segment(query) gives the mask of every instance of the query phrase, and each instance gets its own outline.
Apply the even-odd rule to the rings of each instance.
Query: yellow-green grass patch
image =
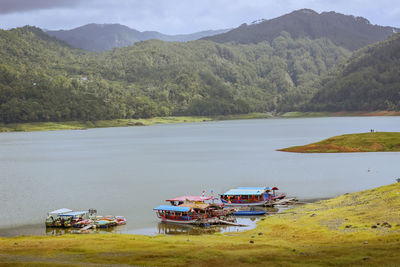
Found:
[[[393,152],[400,151],[400,132],[371,132],[373,133],[350,134],[332,137],[322,141],[302,146],[297,146],[281,149],[278,151],[305,153],[330,153],[353,152]]]

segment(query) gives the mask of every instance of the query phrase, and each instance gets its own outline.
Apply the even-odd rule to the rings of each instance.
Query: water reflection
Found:
[[[216,225],[208,227],[202,227],[190,225],[162,222],[158,222],[155,227],[143,228],[132,230],[132,225],[123,225],[107,228],[90,229],[85,233],[92,234],[105,234],[109,233],[126,234],[135,234],[154,235],[158,234],[177,235],[196,235],[220,233],[244,231],[255,228],[258,221],[262,220],[266,217],[281,212],[289,207],[274,207],[272,208],[265,208],[268,214],[260,216],[243,216],[237,217],[237,224],[247,225],[244,227],[225,225]],[[44,224],[36,224],[34,225],[28,225],[4,229],[0,229],[0,236],[38,235],[57,236],[67,234],[74,234],[79,233],[80,228],[46,228]],[[264,209],[259,207],[256,209]]]
[[[209,234],[229,232],[236,232],[240,231],[249,230],[255,228],[256,224],[260,219],[265,218],[263,214],[262,216],[253,216],[249,217],[243,216],[237,217],[237,223],[245,226],[218,225],[212,225],[208,227],[202,227],[198,226],[164,222],[159,222],[157,228],[158,231],[157,234],[178,235],[182,234],[185,235],[196,235]]]
[[[218,228],[216,227],[202,227],[187,225],[176,224],[163,222],[159,222],[161,223],[158,223],[158,234],[162,234],[177,235],[182,234],[186,235],[190,235],[211,234],[218,232],[220,232]]]

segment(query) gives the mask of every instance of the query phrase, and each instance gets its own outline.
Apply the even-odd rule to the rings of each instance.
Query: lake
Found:
[[[149,234],[171,231],[161,229],[153,209],[169,198],[182,195],[200,195],[204,189],[209,194],[212,189],[216,195],[236,186],[277,186],[289,195],[301,199],[330,198],[340,194],[362,190],[392,183],[400,176],[400,154],[394,152],[326,154],[300,154],[275,151],[276,149],[319,141],[335,135],[366,132],[373,128],[377,131],[400,131],[400,117],[332,117],[324,118],[243,120],[130,127],[63,131],[0,133],[0,236],[24,234],[45,234],[44,222],[47,212],[60,208],[83,210],[95,207],[101,215],[124,215],[129,221],[119,232]]]

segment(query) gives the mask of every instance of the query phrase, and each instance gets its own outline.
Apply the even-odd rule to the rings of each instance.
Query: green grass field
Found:
[[[282,114],[278,117],[287,118],[302,118],[323,117],[342,117],[363,116],[400,116],[400,112],[398,111],[358,111],[348,112],[344,111],[342,112],[287,112],[283,114]]]
[[[322,141],[302,146],[297,146],[281,149],[279,151],[303,153],[333,153],[356,152],[393,152],[400,151],[400,132],[376,132],[372,133],[350,134],[332,137]]]
[[[400,112],[381,111],[379,112],[338,112],[334,113],[322,112],[289,112],[275,116],[270,113],[255,113],[243,114],[229,115],[209,116],[211,117],[181,116],[159,117],[144,119],[123,119],[94,121],[80,121],[58,122],[42,122],[20,123],[0,123],[0,132],[16,132],[20,131],[24,132],[37,131],[70,130],[79,130],[91,128],[112,127],[145,126],[157,124],[196,122],[230,120],[262,119],[273,118],[308,118],[321,117],[344,116],[400,116]]]
[[[299,206],[284,213],[267,217],[259,222],[254,230],[243,232],[194,236],[183,235],[175,236],[168,235],[148,236],[117,234],[66,235],[53,237],[37,236],[25,236],[10,238],[0,238],[0,265],[5,266],[107,266],[111,265],[120,266],[132,265],[139,266],[311,266],[399,266],[400,256],[400,183],[390,185],[352,194],[346,194],[330,200]]]
[[[60,122],[43,122],[21,123],[14,123],[6,124],[0,123],[0,132],[10,132],[23,131],[27,132],[32,131],[41,131],[64,130],[81,130],[91,128],[118,127],[143,126],[158,124],[176,123],[197,122],[211,121],[213,119],[206,117],[183,117],[158,117],[146,119],[125,119],[111,120],[79,122],[80,121]]]
[[[123,119],[81,122],[77,121],[63,122],[43,122],[21,123],[10,123],[8,124],[0,123],[0,132],[19,132],[42,131],[65,130],[82,130],[92,128],[117,127],[146,126],[157,124],[183,123],[204,122],[208,121],[229,120],[252,119],[268,118],[272,116],[267,113],[250,113],[252,114],[234,115],[229,115],[209,117],[182,116],[159,117],[144,119]]]

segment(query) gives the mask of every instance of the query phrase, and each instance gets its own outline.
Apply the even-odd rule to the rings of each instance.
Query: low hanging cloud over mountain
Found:
[[[62,0],[0,0],[0,14],[7,14],[11,13],[31,11],[43,9],[47,9],[65,7],[72,7],[76,6],[80,2],[84,2],[81,0],[66,0],[68,1]]]
[[[8,28],[31,25],[49,29],[69,29],[90,23],[119,23],[140,30],[154,30],[169,34],[190,33],[210,29],[233,28],[245,22],[249,23],[258,19],[270,19],[298,9],[309,8],[319,12],[332,11],[364,17],[376,24],[400,27],[400,8],[396,0],[356,0],[352,1],[336,0],[284,0],[278,1],[270,0],[186,0],[64,0],[0,0],[0,28]]]

